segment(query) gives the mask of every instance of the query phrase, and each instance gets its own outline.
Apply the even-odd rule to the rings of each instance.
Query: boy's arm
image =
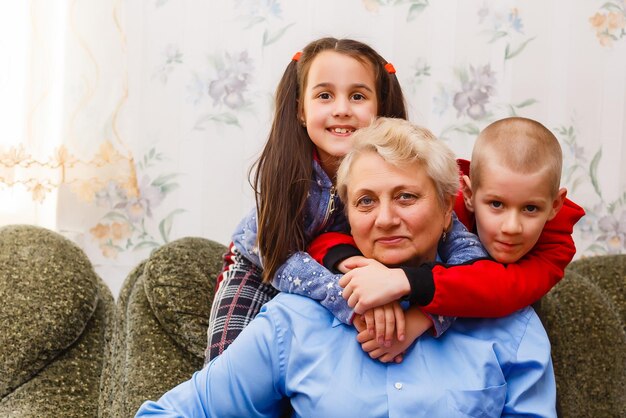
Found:
[[[475,234],[469,232],[453,213],[451,228],[446,232],[446,236],[439,242],[438,253],[444,262],[456,264],[488,256]],[[355,245],[349,236],[338,234],[333,235],[323,234],[312,242],[313,252],[328,266],[335,266],[337,262],[342,260],[340,255],[350,254],[350,248]],[[434,282],[431,277],[430,282],[422,281],[418,283],[412,280],[408,270],[403,268],[411,287],[409,298],[412,302],[420,305],[432,299],[434,291]],[[372,279],[367,277],[365,270],[359,271],[353,269],[343,282],[349,278],[353,282],[347,295],[368,292],[367,287],[369,287],[369,296],[380,295],[372,286]],[[443,315],[431,315],[431,312],[426,312],[434,326],[434,332],[437,337],[443,334],[454,321],[454,317]],[[355,309],[358,313],[364,309],[369,309],[374,306],[367,306],[362,309]],[[360,287],[360,292],[353,292],[352,287]],[[349,305],[354,307],[358,304],[353,301]],[[375,281],[385,280],[379,277],[375,277]],[[364,270],[372,267],[364,266]],[[386,303],[390,300],[386,300],[381,303]],[[352,277],[355,273],[358,277]],[[322,255],[325,250],[326,254]]]
[[[346,233],[334,232],[328,232],[319,235],[312,241],[306,251],[320,264],[324,266],[329,270],[335,273],[340,273],[337,268],[338,263],[350,257],[362,255],[356,246],[352,236]]]
[[[332,273],[320,264],[307,253],[303,252],[295,252],[287,260],[277,271],[272,281],[272,285],[280,291],[305,296],[318,301],[334,315],[337,319],[346,324],[351,324],[354,313],[353,309],[349,307],[347,302],[342,296],[342,289],[338,284],[341,275]]]
[[[308,249],[309,254],[319,263],[325,265],[327,269],[337,271],[335,268],[338,262],[355,255],[361,255],[360,251],[356,248],[353,238],[349,235],[341,233],[329,232],[320,235],[313,240]],[[433,324],[433,334],[440,337],[450,326],[453,322],[455,318],[438,315],[432,315],[429,313],[425,313]],[[432,299],[432,293],[430,293],[428,300]],[[339,279],[341,275],[334,275]]]
[[[563,207],[555,217],[546,224],[538,242],[528,254],[515,264],[503,265],[491,260],[480,260],[460,266],[452,266],[437,264],[411,269],[404,269],[411,284],[410,300],[421,306],[424,312],[435,315],[474,317],[495,317],[504,316],[535,302],[547,293],[563,276],[564,270],[575,254],[575,245],[572,238],[573,226],[584,214],[584,210],[567,198]],[[347,238],[340,238],[341,243],[347,242]]]
[[[530,252],[516,263],[505,265],[489,260],[479,260],[470,264],[459,266],[433,265],[430,269],[425,267],[414,269],[411,274],[412,288],[434,284],[433,299],[417,301],[424,311],[433,314],[469,317],[498,317],[507,315],[537,301],[549,291],[563,276],[564,270],[575,254],[575,245],[572,238],[573,226],[584,214],[584,210],[566,198],[564,206],[554,218],[547,223],[537,243]]]

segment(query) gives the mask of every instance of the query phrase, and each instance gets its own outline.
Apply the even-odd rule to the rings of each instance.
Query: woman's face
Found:
[[[374,71],[370,64],[361,62],[347,55],[332,51],[322,51],[314,58],[309,69],[303,99],[303,113],[301,117],[306,127],[309,136],[316,147],[323,167],[332,178],[342,158],[352,148],[352,136],[357,129],[369,125],[377,112],[378,104]]]
[[[418,163],[397,167],[385,162],[376,152],[367,152],[356,158],[351,167],[347,190],[347,203],[351,232],[358,247],[366,257],[375,259],[389,266],[401,265],[418,266],[423,263],[435,260],[437,245],[442,233],[450,221],[452,206],[452,197],[448,208],[441,208],[434,183],[422,166]]]

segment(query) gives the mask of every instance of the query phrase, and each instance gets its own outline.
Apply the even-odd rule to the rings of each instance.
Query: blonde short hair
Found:
[[[343,160],[337,172],[337,187],[339,195],[343,202],[347,202],[347,188],[350,181],[350,173],[352,165],[358,156],[366,152],[375,152],[387,162],[395,166],[400,166],[417,162],[425,168],[427,175],[434,181],[440,205],[444,208],[449,205],[450,197],[456,196],[459,186],[459,172],[454,153],[446,144],[438,140],[428,129],[412,124],[404,119],[386,118],[382,117],[373,121],[371,125],[356,131],[353,138],[354,143],[352,149]]]
[[[487,164],[496,162],[513,170],[523,173],[529,173],[544,172],[549,183],[552,197],[557,196],[560,185],[562,165],[562,151],[557,139],[545,126],[535,120],[519,117],[510,117],[494,122],[481,131],[473,148],[470,173],[472,188],[476,191],[481,185],[483,167]]]

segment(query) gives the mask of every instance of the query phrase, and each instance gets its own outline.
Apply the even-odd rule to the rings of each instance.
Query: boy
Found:
[[[459,161],[462,172],[462,191],[454,208],[459,218],[470,230],[475,231],[493,260],[482,259],[460,266],[437,264],[412,269],[402,268],[403,275],[392,269],[382,276],[379,264],[360,258],[345,258],[358,253],[350,237],[336,233],[321,236],[311,246],[309,251],[313,257],[327,266],[341,270],[350,269],[339,282],[344,288],[343,295],[358,314],[400,298],[405,298],[428,314],[471,317],[497,317],[507,315],[540,299],[563,277],[564,269],[574,256],[575,248],[571,235],[574,224],[585,214],[581,207],[566,199],[566,189],[559,188],[562,159],[560,145],[552,133],[538,122],[520,117],[511,117],[494,122],[480,133],[472,153],[472,170],[468,173],[469,163]]]

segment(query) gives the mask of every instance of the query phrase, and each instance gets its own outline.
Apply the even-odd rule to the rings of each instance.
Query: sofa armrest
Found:
[[[624,290],[626,286],[626,254],[617,256],[601,256],[578,260],[570,264],[563,279],[542,299],[541,318],[552,343],[552,355],[556,377],[558,406],[561,416],[570,417],[626,416],[626,334],[626,325],[624,321]]]

